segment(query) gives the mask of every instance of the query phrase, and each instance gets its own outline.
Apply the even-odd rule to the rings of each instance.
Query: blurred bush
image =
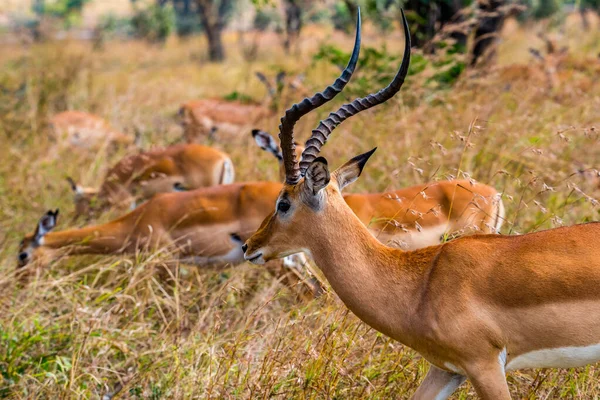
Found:
[[[272,30],[277,31],[281,31],[283,30],[281,17],[276,8],[272,7],[259,7],[257,9],[253,24],[254,28],[260,31]]]
[[[135,12],[131,19],[131,25],[135,36],[153,42],[164,42],[171,33],[175,32],[176,26],[176,17],[175,12],[172,6],[168,4],[162,6],[153,3],[144,7],[139,7],[134,2]]]
[[[419,76],[419,84],[434,89],[442,89],[450,87],[456,82],[466,67],[465,55],[457,52],[454,46],[439,44],[436,53],[426,56],[417,50],[413,50],[409,67],[408,76]],[[401,54],[394,54],[388,51],[385,45],[379,48],[363,46],[357,70],[344,91],[354,96],[364,96],[372,92],[374,88],[383,88],[391,81],[396,73],[401,61]],[[331,44],[323,44],[313,58],[313,62],[324,61],[342,70],[350,57],[350,54]]]

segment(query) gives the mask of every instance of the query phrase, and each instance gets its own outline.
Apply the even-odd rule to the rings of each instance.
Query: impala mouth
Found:
[[[246,255],[245,253],[244,257],[246,260],[254,264],[258,264],[258,265],[266,263],[263,257],[263,253],[257,253],[259,254],[251,255]]]

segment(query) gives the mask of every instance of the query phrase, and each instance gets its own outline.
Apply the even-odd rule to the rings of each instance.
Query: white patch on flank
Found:
[[[498,359],[499,357],[499,362],[501,366],[503,371],[505,371],[507,362],[507,351],[505,347],[499,354]]]
[[[440,243],[440,239],[447,229],[447,224],[443,224],[425,228],[421,228],[421,232],[415,229],[411,229],[407,232],[399,229],[393,234],[381,231],[380,229],[374,228],[369,229],[372,234],[381,242],[390,246],[403,249],[404,250],[413,250],[419,248],[435,245]]]
[[[538,350],[523,354],[509,360],[506,369],[509,370],[514,370],[526,368],[567,368],[583,366],[594,363],[600,360],[600,343],[595,345],[576,347],[566,347]]]
[[[500,233],[501,228],[505,220],[505,208],[501,198],[501,194],[499,192],[494,198],[494,202],[498,203],[497,204],[497,210],[496,220],[497,218],[496,224],[494,228],[495,228],[496,233]]]
[[[461,369],[454,365],[448,362],[445,362],[444,365],[445,368],[454,373],[463,375],[465,373]]]
[[[231,160],[227,158],[224,162],[223,167],[222,182],[219,183],[224,184],[230,184],[234,182],[235,176],[234,168]]]

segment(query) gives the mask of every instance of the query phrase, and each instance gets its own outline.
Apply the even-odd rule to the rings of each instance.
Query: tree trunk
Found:
[[[229,0],[221,0],[220,4],[214,4],[219,2],[208,0],[197,0],[198,10],[201,21],[208,41],[209,53],[209,60],[215,62],[222,62],[225,58],[225,50],[222,41],[222,32],[224,25],[224,15],[222,15],[220,11],[225,8],[225,3]]]
[[[222,62],[225,58],[225,51],[222,42],[222,29],[215,25],[209,26],[205,25],[205,30],[208,42],[209,50],[209,59],[214,62]]]
[[[286,18],[286,37],[284,43],[284,48],[287,54],[289,53],[291,45],[298,39],[302,25],[302,10],[298,3],[298,0],[287,0],[285,8]]]
[[[472,52],[471,65],[475,65],[483,56],[492,57],[495,50],[494,46],[496,42],[497,36],[503,25],[505,16],[500,10],[500,7],[504,5],[504,0],[479,0],[479,9],[482,14],[475,33],[475,44]]]
[[[456,24],[464,21],[464,17],[461,13],[461,2],[456,0],[449,2],[443,1],[440,5],[440,21],[441,27],[450,24]],[[462,51],[467,51],[465,50],[467,43],[467,31],[451,31],[450,37],[456,41],[456,46]]]

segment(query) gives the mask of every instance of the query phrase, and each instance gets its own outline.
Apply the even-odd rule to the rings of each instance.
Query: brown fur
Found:
[[[65,111],[55,115],[50,119],[49,124],[51,129],[50,133],[51,137],[62,145],[92,150],[98,150],[104,143],[123,145],[130,145],[134,143],[134,138],[123,134],[113,129],[107,121],[100,117],[86,112],[78,111]]]
[[[194,143],[205,142],[211,134],[212,131],[216,129],[219,138],[230,133],[236,136],[245,129],[244,127],[254,126],[262,120],[273,116],[273,112],[267,107],[255,104],[246,104],[236,101],[229,101],[217,99],[205,99],[187,102],[181,106],[179,114],[184,133],[185,140],[189,143]],[[237,132],[226,132],[232,128]]]
[[[99,210],[112,206],[119,205],[128,207],[133,201],[137,202],[147,200],[155,194],[174,191],[174,184],[178,184],[189,190],[226,183],[232,183],[233,176],[229,177],[229,181],[223,181],[226,169],[230,169],[233,175],[233,165],[228,155],[213,148],[194,144],[180,144],[161,149],[157,149],[128,156],[121,160],[107,172],[104,181],[98,190],[91,190],[83,188],[84,193],[76,193],[75,198],[77,215],[89,212],[90,202],[95,198]]]
[[[276,212],[267,217],[257,232],[247,241],[246,258],[255,262],[267,261],[302,250],[309,252],[343,302],[360,318],[372,327],[421,353],[434,366],[415,395],[419,399],[430,399],[453,390],[468,376],[480,397],[486,399],[510,399],[500,355],[506,350],[506,364],[518,356],[537,350],[562,347],[600,344],[600,223],[578,225],[519,236],[479,235],[457,239],[444,244],[407,252],[387,247],[376,241],[342,198],[336,179],[336,171],[327,187],[318,193],[321,209],[315,213],[314,206],[302,200],[306,192],[304,179],[294,186],[285,185],[279,197],[291,204],[288,213]]]

